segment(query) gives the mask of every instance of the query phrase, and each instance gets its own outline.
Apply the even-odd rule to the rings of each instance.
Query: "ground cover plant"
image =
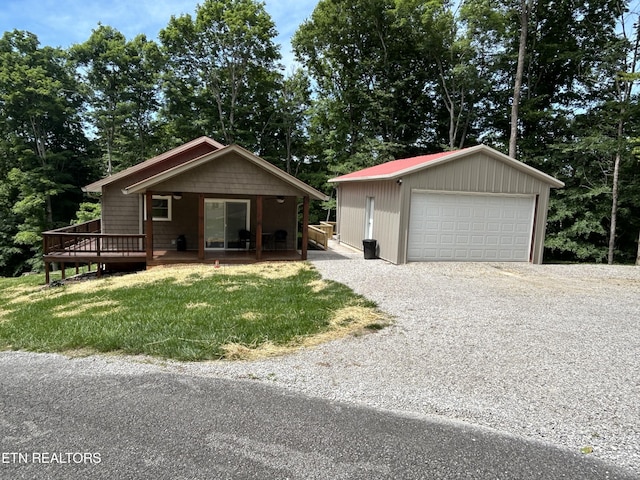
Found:
[[[112,352],[147,355],[180,360],[197,360],[250,358],[283,353],[302,346],[310,346],[341,336],[375,330],[387,324],[387,320],[375,305],[339,283],[323,280],[317,271],[306,262],[261,264],[250,266],[187,266],[158,268],[134,274],[82,281],[71,281],[56,287],[42,287],[42,278],[35,276],[14,279],[0,278],[0,348],[44,352]]]

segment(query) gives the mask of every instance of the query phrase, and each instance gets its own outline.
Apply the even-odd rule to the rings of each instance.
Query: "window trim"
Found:
[[[154,221],[172,221],[172,195],[152,195],[152,200],[167,200],[167,217],[157,217],[155,216],[151,219]],[[147,218],[146,199],[146,195],[143,195],[144,200],[143,205],[143,210],[144,214],[143,218],[146,222]]]

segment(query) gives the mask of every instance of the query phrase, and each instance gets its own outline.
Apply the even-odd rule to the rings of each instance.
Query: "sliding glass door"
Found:
[[[247,241],[241,241],[240,234],[241,230],[249,230],[249,216],[250,200],[205,199],[205,248],[211,250],[236,249],[247,249]]]

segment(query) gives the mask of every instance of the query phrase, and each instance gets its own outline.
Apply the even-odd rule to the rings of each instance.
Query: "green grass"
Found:
[[[320,275],[307,263],[263,264],[251,267],[226,267],[219,269],[208,266],[157,269],[130,275],[79,282],[70,282],[61,287],[42,288],[42,278],[33,276],[12,279],[0,278],[0,349],[26,350],[40,352],[115,352],[135,355],[140,354],[180,360],[202,360],[226,358],[247,358],[258,352],[262,354],[282,353],[302,345],[312,345],[333,337],[368,329],[375,330],[386,322],[373,303],[355,294],[344,285],[321,280]]]

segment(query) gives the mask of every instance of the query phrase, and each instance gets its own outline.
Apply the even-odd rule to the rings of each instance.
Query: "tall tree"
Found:
[[[628,140],[627,125],[630,113],[630,105],[634,86],[640,77],[637,70],[640,59],[640,15],[635,13],[635,21],[631,32],[628,31],[626,9],[622,9],[619,13],[620,17],[620,26],[622,39],[626,47],[620,70],[614,80],[615,92],[618,114],[615,138],[616,144],[613,166],[611,213],[610,220],[609,242],[607,260],[609,265],[613,263],[616,243],[616,229],[618,217],[620,170],[623,155],[630,150],[630,145]]]
[[[408,22],[416,33],[417,55],[412,61],[422,69],[433,73],[423,78],[425,82],[421,87],[422,92],[429,92],[434,98],[434,107],[440,112],[435,119],[426,118],[427,122],[437,122],[436,133],[437,142],[450,150],[464,147],[470,139],[477,137],[476,120],[480,113],[483,100],[492,87],[489,78],[490,60],[486,46],[488,42],[484,35],[491,25],[498,29],[496,23],[497,15],[486,2],[459,2],[436,0],[425,2],[421,0],[396,0],[396,21],[402,24]],[[421,95],[420,91],[416,90],[413,95]]]
[[[566,135],[556,140],[557,150],[563,153],[560,174],[566,183],[565,192],[555,198],[551,211],[564,212],[561,229],[552,221],[556,215],[550,215],[552,238],[560,230],[552,243],[554,248],[585,252],[591,250],[588,259],[612,264],[616,256],[625,261],[633,260],[635,245],[628,231],[637,221],[632,213],[633,206],[638,200],[633,194],[637,177],[629,139],[638,129],[638,105],[633,93],[633,85],[637,80],[638,45],[637,26],[631,31],[627,30],[626,4],[618,4],[619,25],[601,25],[602,30],[610,32],[608,39],[600,44],[597,67],[591,70],[590,82],[584,82],[582,87],[585,94],[581,112],[568,119]]]
[[[224,144],[238,143],[263,155],[261,147],[272,122],[280,77],[279,68],[280,53],[274,42],[276,35],[274,23],[264,8],[264,4],[251,0],[207,0],[197,7],[195,20],[189,15],[172,17],[167,27],[160,32],[161,44],[169,62],[164,81],[165,115],[169,134],[182,140],[188,140],[199,135],[210,135]]]
[[[125,36],[113,27],[100,25],[92,33],[87,41],[72,47],[71,53],[79,68],[88,93],[90,123],[103,149],[106,160],[105,170],[108,175],[139,162],[156,153],[154,134],[154,118],[159,109],[159,72],[163,65],[162,58],[155,42],[149,41],[141,34],[128,43]]]
[[[280,151],[284,160],[284,170],[290,174],[297,175],[300,167],[305,159],[308,136],[307,117],[311,102],[310,80],[302,69],[296,69],[289,77],[285,78],[280,89],[280,94],[278,98],[276,114],[276,134],[282,147]]]
[[[522,85],[524,73],[525,59],[527,48],[529,21],[530,15],[533,8],[533,0],[520,0],[520,31],[517,64],[514,85],[511,109],[510,134],[509,143],[509,156],[516,159],[517,151],[518,123],[518,115]]]
[[[133,40],[127,42],[125,52],[127,63],[126,75],[127,81],[124,91],[124,109],[127,113],[122,124],[121,134],[116,138],[115,145],[121,159],[120,168],[131,166],[155,155],[162,152],[162,140],[159,133],[159,126],[160,122],[158,116],[161,104],[160,97],[160,73],[164,67],[164,59],[156,42],[148,40],[144,34],[136,36]]]
[[[74,71],[63,51],[48,47],[40,48],[37,37],[29,32],[15,31],[5,33],[0,40],[0,180],[0,227],[0,241],[9,243],[0,244],[0,271],[7,272],[3,268],[10,268],[9,275],[30,268],[35,268],[40,264],[41,234],[44,230],[69,221],[76,209],[81,196],[79,185],[83,185],[93,170],[89,159],[90,147],[83,133],[80,114],[82,102]]]
[[[419,15],[402,22],[398,20],[395,1],[391,0],[320,0],[309,20],[299,27],[292,42],[297,59],[305,66],[315,85],[316,99],[312,109],[311,128],[312,144],[317,146],[317,152],[334,173],[379,163],[395,156],[410,153],[422,142],[436,143],[435,134],[425,135],[425,131],[435,132],[433,124],[427,120],[436,116],[435,100],[429,94],[425,77],[434,74],[435,66],[425,69],[418,50],[420,33],[413,28],[420,20]]]

